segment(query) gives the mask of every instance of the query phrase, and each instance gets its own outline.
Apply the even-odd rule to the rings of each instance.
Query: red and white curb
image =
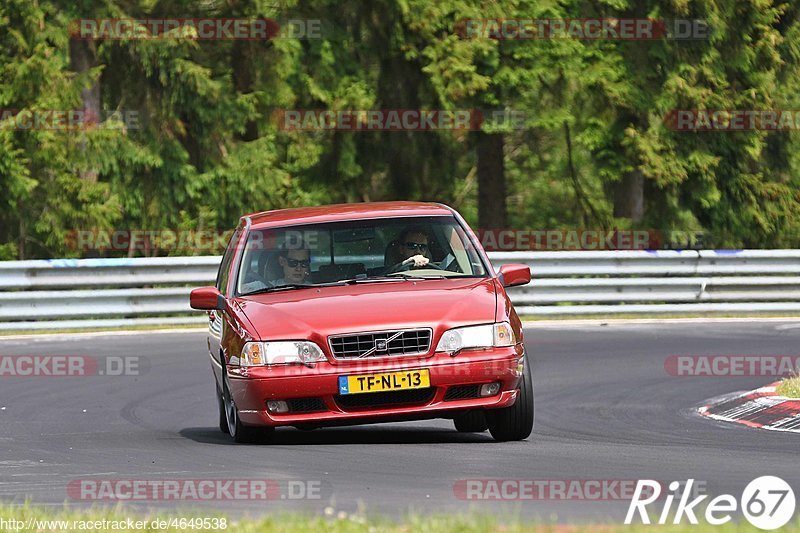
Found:
[[[733,397],[729,396],[710,400],[708,405],[698,408],[699,414],[716,420],[737,423],[760,429],[800,433],[800,399],[794,399],[776,395],[776,389],[778,382]]]

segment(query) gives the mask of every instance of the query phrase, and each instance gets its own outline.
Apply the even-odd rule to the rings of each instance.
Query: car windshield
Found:
[[[299,289],[330,284],[390,282],[412,279],[435,279],[461,277],[485,277],[487,273],[484,263],[462,227],[453,216],[431,216],[372,219],[253,230],[249,233],[238,276],[237,291],[241,295],[281,290]]]

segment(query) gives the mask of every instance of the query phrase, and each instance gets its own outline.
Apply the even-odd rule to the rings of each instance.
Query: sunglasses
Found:
[[[299,266],[303,268],[308,268],[310,265],[310,260],[298,260],[289,258],[285,258],[287,263],[290,268],[296,268]]]
[[[407,249],[412,250],[417,250],[421,252],[425,252],[428,248],[427,244],[411,242],[405,242],[404,245]]]

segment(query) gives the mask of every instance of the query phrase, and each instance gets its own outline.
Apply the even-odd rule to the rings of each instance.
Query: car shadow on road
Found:
[[[370,426],[358,427],[322,428],[311,431],[305,431],[292,428],[278,428],[262,445],[347,445],[370,444],[419,444],[442,443],[480,443],[495,442],[488,432],[480,433],[460,433],[456,431],[437,428],[370,427]],[[222,433],[217,427],[193,427],[182,429],[179,433],[183,437],[199,443],[222,445],[236,445],[229,436]]]

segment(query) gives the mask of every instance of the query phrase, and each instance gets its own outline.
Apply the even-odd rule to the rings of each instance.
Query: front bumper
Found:
[[[247,367],[228,366],[230,389],[239,411],[240,418],[244,424],[274,426],[316,426],[433,418],[449,418],[458,412],[473,409],[488,409],[508,407],[515,403],[525,349],[520,344],[513,347],[463,352],[454,357],[441,353],[422,357],[328,362],[318,363],[312,368],[299,365],[267,367]],[[426,397],[412,403],[369,406],[369,398],[373,393],[359,394],[360,405],[356,407],[345,406],[339,395],[338,376],[407,370],[429,369],[431,389]],[[501,391],[495,396],[457,399],[446,397],[448,389],[456,386],[485,384],[499,381]],[[270,400],[287,400],[314,399],[318,409],[312,412],[273,413],[267,410],[266,402]]]

